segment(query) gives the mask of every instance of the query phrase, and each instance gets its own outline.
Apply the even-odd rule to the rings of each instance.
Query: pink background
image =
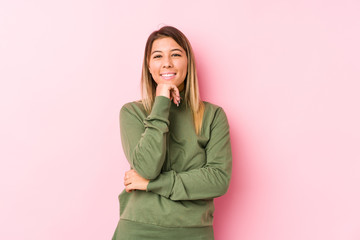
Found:
[[[176,26],[188,36],[194,48],[198,65],[202,98],[225,108],[230,123],[233,153],[233,176],[228,194],[216,200],[215,233],[217,240],[360,240],[360,93],[360,44],[360,2],[356,0],[323,0],[289,1],[285,0],[195,1],[136,1],[72,0],[58,1],[36,0],[2,0],[0,4],[0,147],[0,195],[0,239],[38,240],[91,239],[110,239],[118,221],[119,207],[117,197],[123,188],[123,176],[128,167],[121,148],[118,118],[119,110],[123,104],[140,98],[139,83],[142,59],[146,38],[153,31],[166,24]]]

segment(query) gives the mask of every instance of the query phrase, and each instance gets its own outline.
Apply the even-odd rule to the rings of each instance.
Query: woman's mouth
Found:
[[[170,80],[174,78],[176,74],[177,73],[162,73],[164,74],[160,74],[161,78],[165,79],[166,80]]]

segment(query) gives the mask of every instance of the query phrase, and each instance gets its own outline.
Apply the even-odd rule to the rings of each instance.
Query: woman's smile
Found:
[[[148,65],[149,65],[149,70],[154,81],[158,84],[164,83],[168,83],[173,84],[178,87],[183,83],[186,77],[187,73],[187,58],[186,51],[173,39],[169,37],[166,37],[155,40],[153,43]]]
[[[170,80],[174,78],[175,78],[176,73],[164,73],[160,74],[161,77],[166,80]]]

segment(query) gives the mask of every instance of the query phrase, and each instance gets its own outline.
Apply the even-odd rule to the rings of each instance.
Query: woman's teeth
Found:
[[[166,80],[171,80],[175,78],[176,73],[167,73],[165,74],[160,74],[161,77]]]

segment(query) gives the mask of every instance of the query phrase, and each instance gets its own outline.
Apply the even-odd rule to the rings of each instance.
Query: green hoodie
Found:
[[[137,190],[127,194],[125,190],[119,195],[120,209],[120,219],[167,227],[197,227],[212,226],[214,207],[213,198],[218,197],[226,193],[230,181],[232,165],[232,157],[228,122],[225,113],[221,107],[204,101],[205,109],[202,126],[201,133],[196,136],[191,109],[182,101],[178,107],[168,98],[161,96],[156,96],[151,114],[147,114],[141,102],[131,102],[124,105],[120,112],[120,123],[121,141],[125,155],[132,169],[136,170],[142,177],[150,180],[146,191]],[[184,99],[184,90],[180,94]]]

